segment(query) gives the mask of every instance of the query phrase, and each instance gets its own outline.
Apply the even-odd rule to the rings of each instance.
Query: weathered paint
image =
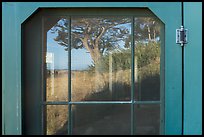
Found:
[[[15,3],[3,3],[2,5],[3,11],[3,15],[2,30],[3,28],[2,42],[3,46],[2,59],[3,67],[2,65],[3,83],[2,89],[3,87],[4,102],[1,104],[4,104],[4,110],[2,111],[4,114],[4,119],[3,121],[5,122],[4,127],[5,134],[20,134],[21,132],[21,104],[20,106],[21,98],[20,94],[21,92],[21,85],[20,78],[21,80],[20,63],[20,48],[22,46],[17,44],[17,18],[15,12],[16,12],[16,8]]]
[[[175,44],[175,31],[181,24],[181,2],[170,3],[154,2],[155,3],[147,2],[128,2],[124,3],[116,2],[93,2],[89,3],[85,2],[78,3],[72,2],[57,2],[53,3],[49,2],[32,2],[26,3],[20,2],[18,3],[3,3],[3,68],[2,73],[4,74],[3,81],[3,91],[5,99],[5,110],[3,110],[5,113],[4,121],[5,123],[5,134],[21,134],[21,23],[31,15],[34,11],[40,7],[106,7],[147,7],[151,10],[162,20],[165,25],[165,81],[165,134],[181,134],[181,48]]]
[[[184,25],[188,30],[188,44],[185,45],[184,50],[184,134],[187,135],[193,135],[197,134],[201,135],[202,133],[202,3],[184,2]]]

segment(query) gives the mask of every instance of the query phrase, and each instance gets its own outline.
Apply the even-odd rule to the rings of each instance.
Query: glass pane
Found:
[[[93,105],[87,104],[89,105],[74,105],[73,108],[73,134],[76,135],[130,135],[131,131],[131,126],[130,128],[131,123],[130,114],[130,105],[107,104],[103,104]]]
[[[131,82],[131,44],[130,40],[131,34],[131,19],[124,17],[117,17],[76,17],[72,18],[71,24],[72,40],[71,60],[72,78],[72,101],[93,100],[130,100]]]
[[[68,39],[67,41],[68,35],[68,31],[67,26],[68,21],[66,18],[60,17],[47,17],[45,18],[44,19],[44,34],[46,38],[43,39],[45,39],[46,51],[46,77],[47,75],[46,82],[46,100],[49,101],[64,101],[68,100],[68,53],[67,49],[68,45]]]
[[[134,29],[135,35],[134,34],[135,42],[135,94],[135,100],[144,101],[159,101],[160,99],[160,63],[161,41],[161,23],[158,19],[151,17],[139,17],[134,19],[135,23]]]
[[[135,134],[138,135],[159,135],[160,133],[160,105],[158,104],[153,105],[149,105],[145,104],[146,105],[135,105]]]
[[[66,105],[48,105],[47,108],[47,122],[46,120],[47,126],[47,135],[67,135],[68,131],[67,129],[68,129],[67,125],[68,121],[68,106]]]

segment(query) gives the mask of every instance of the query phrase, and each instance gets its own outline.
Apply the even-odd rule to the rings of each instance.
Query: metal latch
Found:
[[[181,25],[180,29],[176,29],[176,43],[178,44],[182,44],[180,45],[184,46],[182,45],[187,43],[187,29],[184,29],[183,25],[182,27]]]

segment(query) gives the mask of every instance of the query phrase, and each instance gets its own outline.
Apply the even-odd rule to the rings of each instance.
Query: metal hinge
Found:
[[[177,44],[181,44],[182,47],[184,45],[182,44],[187,44],[187,31],[189,30],[185,29],[183,28],[185,27],[181,26],[180,29],[176,29],[176,42]]]

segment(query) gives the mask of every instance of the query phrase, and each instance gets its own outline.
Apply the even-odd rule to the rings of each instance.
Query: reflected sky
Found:
[[[50,29],[47,33],[47,52],[50,52],[54,54],[54,68],[57,69],[68,69],[68,52],[63,49],[65,49],[64,47],[59,45],[54,39],[56,36],[56,34],[55,33],[51,33]]]

